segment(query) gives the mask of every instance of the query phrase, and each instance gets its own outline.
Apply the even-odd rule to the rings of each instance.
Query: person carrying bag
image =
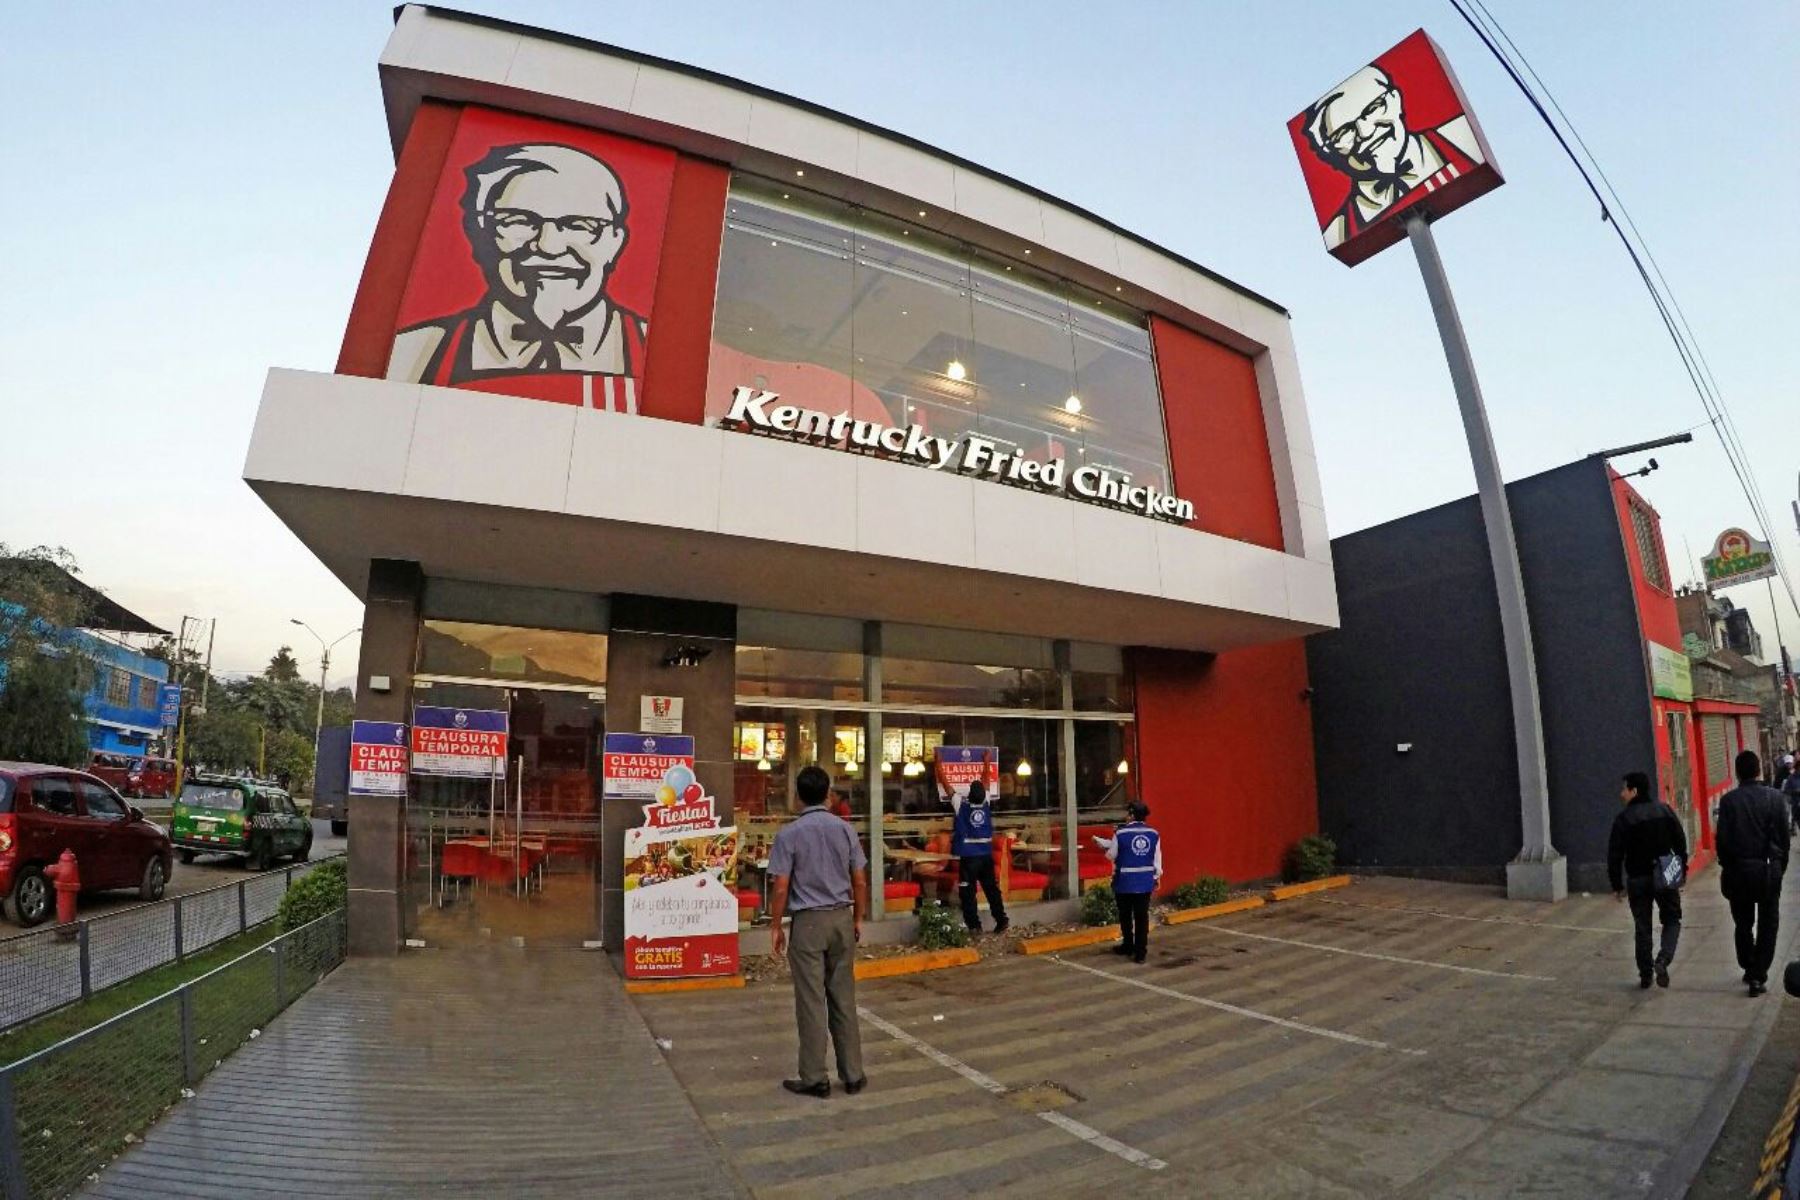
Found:
[[[1675,954],[1681,932],[1681,886],[1685,880],[1688,855],[1686,832],[1674,810],[1653,796],[1649,779],[1643,771],[1624,774],[1619,798],[1625,806],[1614,821],[1609,839],[1608,862],[1609,877],[1616,899],[1629,902],[1634,922],[1635,953],[1640,988],[1669,987],[1669,967]],[[1661,947],[1653,957],[1651,919],[1653,906],[1661,919]]]

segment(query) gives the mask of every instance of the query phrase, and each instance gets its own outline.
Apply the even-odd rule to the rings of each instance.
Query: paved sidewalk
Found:
[[[1495,889],[1384,879],[1212,922],[1154,930],[1150,963],[1135,967],[1098,948],[1046,958],[1016,957],[859,987],[870,1089],[824,1102],[783,1095],[776,1083],[795,1066],[789,989],[647,998],[640,1004],[654,1033],[672,1040],[674,1069],[746,1183],[758,1197],[1061,1195],[1289,1197],[1679,1197],[1700,1166],[1784,998],[1745,998],[1716,872],[1705,872],[1688,888],[1686,928],[1671,990],[1637,989],[1628,911],[1609,896],[1576,897],[1558,906],[1507,903]]]
[[[251,1200],[259,1196],[552,1196],[737,1197],[744,1193],[667,1066],[605,957],[591,952],[496,950],[412,952],[396,960],[351,960],[274,1021],[258,1040],[243,1047],[83,1194],[95,1198],[188,1197]]]

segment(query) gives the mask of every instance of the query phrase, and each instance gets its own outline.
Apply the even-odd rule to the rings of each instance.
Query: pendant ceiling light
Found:
[[[773,769],[769,760],[765,758],[758,759],[757,770],[763,772],[768,772]]]
[[[1117,765],[1116,769],[1117,775],[1124,776],[1130,773],[1128,761],[1122,758]]]
[[[1020,778],[1029,778],[1033,773],[1032,767],[1028,759],[1021,757],[1018,763],[1015,771],[1015,775]]]

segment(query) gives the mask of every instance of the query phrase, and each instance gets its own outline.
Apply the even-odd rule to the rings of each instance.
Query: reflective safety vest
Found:
[[[1115,833],[1115,863],[1114,892],[1121,894],[1146,894],[1154,891],[1156,879],[1155,859],[1160,837],[1156,830],[1140,822],[1132,821],[1120,826]]]
[[[982,857],[991,853],[993,830],[993,818],[991,806],[986,803],[978,804],[965,801],[956,811],[953,827],[953,853],[958,857]]]

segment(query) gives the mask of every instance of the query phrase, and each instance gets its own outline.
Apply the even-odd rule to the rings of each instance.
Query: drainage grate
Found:
[[[1080,1102],[1085,1099],[1057,1081],[1046,1081],[1021,1088],[1009,1089],[1001,1099],[1009,1105],[1027,1112],[1044,1112],[1064,1108]]]

